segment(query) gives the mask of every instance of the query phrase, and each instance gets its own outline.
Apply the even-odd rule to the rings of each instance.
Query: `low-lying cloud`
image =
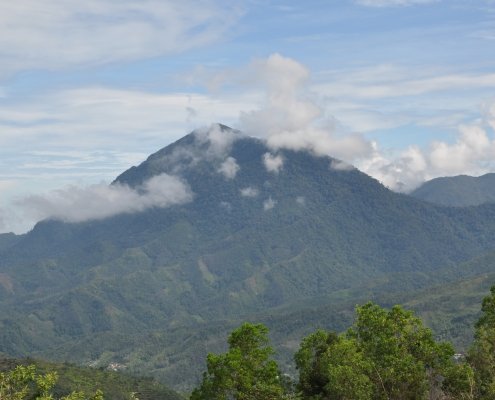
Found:
[[[240,193],[242,197],[248,197],[253,198],[258,196],[259,195],[259,191],[257,188],[253,187],[249,186],[251,187],[247,187],[240,190]]]
[[[278,201],[274,200],[270,197],[263,202],[263,207],[264,211],[267,211],[272,209],[276,206],[277,202]]]
[[[161,174],[151,178],[138,188],[134,189],[122,184],[107,185],[103,183],[82,187],[73,186],[53,191],[45,195],[33,195],[20,200],[19,204],[27,214],[39,220],[48,219],[54,219],[66,222],[78,222],[101,219],[124,213],[133,213],[156,207],[161,208],[168,207],[173,205],[186,203],[192,200],[193,194],[187,183],[177,177],[166,174]]]
[[[284,161],[281,155],[273,155],[270,153],[265,153],[263,156],[263,162],[265,167],[268,172],[279,173],[279,172],[283,166]]]
[[[236,159],[232,157],[228,157],[220,166],[218,171],[222,174],[223,174],[226,179],[231,179],[235,178],[236,175],[240,168],[236,161]]]

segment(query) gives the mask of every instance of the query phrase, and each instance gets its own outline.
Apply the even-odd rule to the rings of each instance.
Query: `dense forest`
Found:
[[[207,367],[200,384],[192,392],[189,400],[322,400],[326,399],[345,400],[446,400],[450,399],[487,400],[495,398],[495,285],[489,295],[483,299],[479,320],[475,324],[474,341],[466,354],[456,354],[452,343],[435,340],[433,333],[414,313],[397,305],[388,310],[371,302],[357,307],[354,323],[344,332],[317,330],[304,338],[294,356],[298,379],[283,373],[273,356],[275,352],[269,342],[268,329],[264,324],[245,323],[231,332],[228,338],[229,349],[223,354],[209,354],[206,361]],[[142,399],[180,399],[180,396],[156,387],[151,394],[149,381],[147,392],[122,391],[123,387],[130,388],[129,381],[135,387],[141,380],[108,375],[99,381],[107,392],[97,387],[98,370],[92,373],[90,386],[80,384],[88,379],[87,370],[71,367],[63,373],[63,392],[57,385],[60,370],[47,368],[47,364],[39,366],[22,364],[7,369],[4,362],[0,374],[0,400],[46,400],[61,399],[65,400]]]
[[[228,340],[229,350],[223,354],[209,354],[207,360],[207,370],[200,385],[192,393],[190,400],[235,399],[242,400],[268,399],[272,400],[285,399],[314,400],[332,399],[339,400],[439,400],[455,399],[486,400],[495,398],[495,286],[483,301],[480,319],[476,323],[474,341],[467,354],[456,354],[451,343],[436,341],[431,330],[411,312],[397,305],[388,310],[370,302],[356,308],[356,317],[353,325],[343,333],[319,330],[304,338],[294,358],[300,376],[293,382],[290,377],[282,375],[276,361],[272,358],[274,351],[269,345],[268,330],[264,325],[245,323],[231,333]]]

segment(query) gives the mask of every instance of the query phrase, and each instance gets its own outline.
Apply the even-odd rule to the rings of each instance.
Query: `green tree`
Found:
[[[336,333],[319,330],[303,339],[299,350],[295,356],[296,366],[299,371],[299,379],[298,390],[304,399],[313,400],[325,399],[346,400],[364,400],[371,399],[372,391],[372,383],[369,377],[371,373],[371,364],[364,358],[362,353],[359,349],[355,340],[334,334]]]
[[[438,343],[434,340],[431,330],[423,326],[421,320],[399,306],[386,310],[372,303],[368,303],[356,309],[357,317],[353,326],[342,335],[322,331],[318,331],[304,339],[295,357],[297,367],[300,373],[298,388],[303,398],[312,400],[327,399],[391,400],[445,399],[471,399],[473,391],[473,370],[466,364],[456,364],[453,360],[454,350],[449,343]]]
[[[224,355],[209,354],[207,358],[207,372],[204,373],[202,383],[191,395],[191,400],[225,400],[229,399],[242,400],[274,400],[283,399],[283,390],[277,363],[271,359],[274,350],[269,346],[268,330],[263,324],[257,324],[245,323],[230,334],[228,341],[229,349]]]
[[[370,377],[374,387],[374,399],[402,400],[411,399],[435,398],[437,394],[459,399],[468,396],[470,391],[470,377],[473,373],[468,366],[455,364],[453,360],[454,350],[452,344],[444,342],[436,343],[431,330],[425,327],[420,319],[414,316],[412,312],[405,310],[399,306],[395,306],[390,310],[386,310],[370,302],[356,309],[357,318],[353,327],[348,331],[347,336],[355,339],[366,357],[372,364],[372,373]]]
[[[0,400],[25,400],[29,399],[42,400],[55,400],[51,392],[57,381],[57,375],[54,371],[44,374],[38,374],[34,365],[25,366],[19,365],[12,370],[4,372],[0,372]],[[62,400],[103,400],[103,393],[98,390],[93,396],[87,396],[81,392],[73,392],[67,396],[63,397]]]
[[[495,399],[495,286],[492,286],[490,295],[484,298],[481,309],[482,313],[475,326],[475,330],[474,341],[468,355],[468,360],[473,367],[475,374],[475,378],[477,385],[477,393],[479,399]]]

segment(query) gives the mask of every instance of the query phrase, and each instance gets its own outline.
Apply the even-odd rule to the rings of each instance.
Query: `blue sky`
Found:
[[[0,231],[24,232],[41,217],[27,205],[31,196],[47,196],[70,185],[79,188],[110,181],[119,173],[197,127],[219,121],[268,139],[272,146],[306,148],[346,160],[395,190],[406,191],[435,176],[466,174],[478,175],[494,170],[495,142],[495,0],[410,0],[242,1],[90,0],[82,2],[57,0],[25,0],[0,4]]]

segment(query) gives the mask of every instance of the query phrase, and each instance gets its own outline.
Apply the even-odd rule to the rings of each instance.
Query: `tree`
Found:
[[[481,315],[475,326],[475,330],[474,341],[468,355],[468,360],[474,369],[477,389],[477,394],[479,399],[495,399],[495,286],[492,286],[490,295],[483,299],[481,311]]]
[[[12,370],[4,372],[0,372],[0,400],[24,400],[28,399],[43,400],[54,400],[53,396],[51,392],[57,381],[57,373],[51,372],[44,374],[38,374],[34,365],[25,366],[19,365]],[[98,389],[95,394],[89,397],[81,392],[74,392],[64,397],[60,400],[103,400],[103,393]]]
[[[318,331],[304,339],[295,358],[300,374],[298,387],[304,399],[315,399],[405,400],[444,398],[469,399],[472,392],[473,371],[467,364],[456,364],[453,360],[454,350],[449,343],[436,343],[430,330],[422,325],[421,320],[399,306],[386,310],[372,303],[368,303],[356,309],[357,317],[353,326],[342,335],[322,331]]]
[[[296,366],[300,373],[298,388],[303,398],[310,400],[328,399],[343,400],[365,400],[371,398],[372,390],[372,383],[369,377],[371,373],[371,364],[363,356],[359,349],[355,340],[329,332],[319,330],[302,340],[300,349],[295,356]]]
[[[269,346],[268,329],[262,324],[245,323],[230,334],[228,341],[229,349],[224,355],[208,354],[207,359],[207,371],[203,375],[202,384],[191,394],[191,400],[225,400],[229,399],[244,400],[255,400],[259,399],[270,400],[283,399],[283,390],[278,367],[275,361],[271,359],[274,350]]]

